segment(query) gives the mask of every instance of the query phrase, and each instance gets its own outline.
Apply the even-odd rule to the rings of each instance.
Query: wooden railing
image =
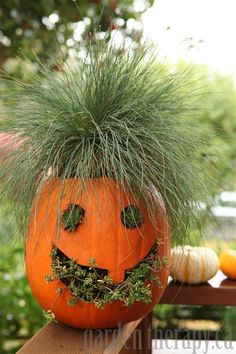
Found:
[[[80,330],[69,327],[59,323],[52,323],[45,326],[22,347],[17,353],[22,354],[119,354],[124,354],[128,353],[133,354],[151,354],[152,312],[144,318],[137,321],[126,324],[113,330]],[[209,305],[236,306],[236,281],[226,279],[224,275],[219,271],[215,277],[207,283],[199,285],[191,285],[175,283],[173,281],[168,284],[160,303],[171,304],[198,305]]]
[[[203,284],[195,285],[182,284],[171,281],[168,285],[161,299],[160,303],[171,304],[194,305],[232,306],[236,306],[236,280],[230,280],[219,270],[215,277],[208,282]]]

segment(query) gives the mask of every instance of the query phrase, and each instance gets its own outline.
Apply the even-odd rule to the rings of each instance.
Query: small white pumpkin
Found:
[[[203,247],[192,247],[187,245],[185,246],[179,246],[171,250],[170,275],[176,280],[182,282],[193,284],[197,284],[205,282],[212,278],[217,272],[219,268],[219,260],[217,254],[211,249]]]

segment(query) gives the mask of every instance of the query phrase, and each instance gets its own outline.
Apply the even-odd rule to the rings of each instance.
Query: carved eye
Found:
[[[85,215],[85,211],[80,205],[74,204],[70,204],[68,208],[65,210],[63,212],[61,216],[61,222],[63,226],[64,230],[71,232],[75,231],[82,222]]]
[[[121,218],[123,225],[127,228],[131,229],[135,228],[139,226],[143,223],[143,216],[139,208],[133,205],[129,205],[122,210],[121,214]]]

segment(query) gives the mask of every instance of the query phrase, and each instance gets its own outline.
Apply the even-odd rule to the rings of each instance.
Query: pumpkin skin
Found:
[[[86,189],[79,197],[75,194],[82,182],[76,179],[69,179],[64,182],[63,196],[60,203],[60,214],[72,203],[81,205],[86,213],[82,223],[75,232],[66,231],[58,220],[58,202],[61,189],[61,180],[53,180],[44,184],[38,200],[33,208],[26,241],[26,268],[28,280],[35,298],[45,310],[52,310],[57,320],[72,326],[82,328],[109,328],[138,319],[148,313],[158,301],[162,294],[167,282],[169,271],[167,267],[162,267],[159,272],[161,287],[151,284],[152,294],[152,302],[148,304],[137,302],[127,308],[122,301],[116,301],[105,305],[104,309],[97,309],[94,304],[78,300],[76,306],[70,307],[67,303],[71,296],[69,291],[63,292],[59,297],[56,290],[65,285],[58,279],[46,284],[45,275],[50,274],[52,259],[50,255],[53,245],[59,248],[67,257],[76,259],[77,264],[88,266],[88,258],[95,258],[97,267],[107,269],[114,283],[118,283],[124,281],[125,271],[137,265],[147,254],[158,239],[157,253],[159,257],[169,257],[170,250],[168,224],[163,203],[159,203],[160,212],[155,226],[150,222],[147,212],[141,204],[138,206],[145,220],[138,228],[128,229],[121,222],[121,205],[127,205],[136,204],[133,198],[126,193],[117,183],[108,178],[100,178],[93,180],[89,180]]]
[[[227,277],[232,279],[236,279],[236,251],[232,249],[226,249],[221,252],[219,257],[220,263],[220,268],[221,270]]]
[[[179,246],[172,249],[171,252],[171,258],[170,273],[174,280],[181,282],[192,284],[197,284],[206,282],[214,276],[217,272],[219,268],[219,261],[218,257],[215,252],[211,249],[203,247]]]

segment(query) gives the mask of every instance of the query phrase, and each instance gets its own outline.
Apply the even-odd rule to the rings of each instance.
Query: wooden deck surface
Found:
[[[151,326],[152,316],[152,312],[144,318],[134,321],[112,330],[112,329],[85,330],[73,328],[60,323],[51,323],[46,325],[27,342],[17,353],[22,354],[105,354],[151,354],[151,332],[147,330]]]

